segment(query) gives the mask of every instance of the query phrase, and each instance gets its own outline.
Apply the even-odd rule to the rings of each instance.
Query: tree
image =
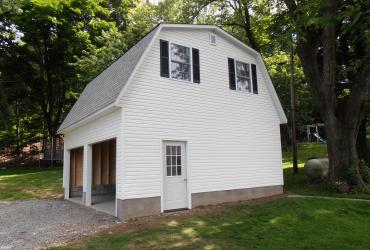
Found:
[[[2,46],[0,53],[5,62],[1,70],[9,81],[16,79],[20,84],[24,83],[29,89],[30,98],[40,108],[49,136],[55,137],[59,126],[63,118],[64,111],[72,104],[76,97],[73,93],[79,93],[83,87],[76,77],[76,71],[72,64],[75,62],[75,56],[80,55],[87,46],[98,41],[94,40],[102,31],[114,28],[115,23],[110,16],[110,11],[105,7],[106,2],[102,0],[88,0],[56,1],[41,0],[37,1],[27,1],[22,7],[22,13],[10,12],[4,14],[6,21],[1,23],[2,30],[6,30],[8,35],[2,37],[7,46]]]
[[[325,124],[328,143],[328,151],[330,162],[329,178],[331,183],[339,181],[346,181],[357,185],[362,189],[365,185],[359,165],[359,161],[356,149],[356,142],[361,121],[367,101],[370,82],[370,42],[368,29],[370,25],[369,14],[361,10],[369,10],[369,1],[346,1],[326,0],[306,1],[284,0],[288,12],[297,32],[297,45],[298,53],[311,93],[314,102]]]

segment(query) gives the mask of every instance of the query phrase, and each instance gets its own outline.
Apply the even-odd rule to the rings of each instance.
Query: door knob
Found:
[[[189,179],[185,178],[184,181],[187,181]]]

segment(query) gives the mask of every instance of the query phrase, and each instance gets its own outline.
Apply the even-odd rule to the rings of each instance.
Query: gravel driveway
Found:
[[[99,231],[110,227],[119,222],[117,218],[111,216],[101,212],[95,211],[94,209],[81,206],[65,200],[25,200],[27,201],[4,202],[0,202],[0,250],[11,249],[36,249],[43,248],[60,243],[78,238],[84,235]]]

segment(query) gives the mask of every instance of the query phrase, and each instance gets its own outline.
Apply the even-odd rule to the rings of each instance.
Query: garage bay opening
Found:
[[[100,210],[110,214],[115,215],[116,183],[116,139],[111,140],[98,143],[92,145],[92,170],[91,205],[98,210]]]

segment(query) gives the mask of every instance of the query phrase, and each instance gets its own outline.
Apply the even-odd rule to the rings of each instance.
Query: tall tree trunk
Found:
[[[367,140],[366,134],[367,122],[367,117],[363,118],[361,122],[357,139],[357,150],[358,156],[361,160],[365,160],[368,164],[369,162],[369,158]]]
[[[328,139],[327,142],[330,166],[329,177],[330,182],[334,184],[338,181],[344,180],[348,182],[359,186],[364,187],[365,185],[360,172],[359,167],[359,159],[357,153],[356,147],[357,137],[356,131],[350,128],[351,125],[344,123],[338,123],[336,120],[333,124],[333,120],[327,120],[325,123],[325,127]]]
[[[349,80],[351,83],[350,94],[342,98],[338,98],[337,86],[340,80],[337,73],[338,68],[337,61],[337,41],[339,36],[337,18],[339,1],[333,0],[326,0],[321,1],[320,15],[325,16],[325,22],[322,26],[302,24],[301,20],[307,17],[305,12],[298,8],[297,2],[293,0],[285,0],[291,16],[298,27],[298,39],[297,43],[298,53],[313,99],[314,104],[316,105],[325,124],[328,143],[329,165],[330,163],[329,179],[332,184],[344,180],[363,188],[365,185],[359,170],[359,161],[356,148],[357,139],[361,118],[363,115],[367,101],[370,81],[370,62],[368,56],[364,57],[361,65],[358,69],[354,78]],[[358,56],[360,59],[363,54]]]

